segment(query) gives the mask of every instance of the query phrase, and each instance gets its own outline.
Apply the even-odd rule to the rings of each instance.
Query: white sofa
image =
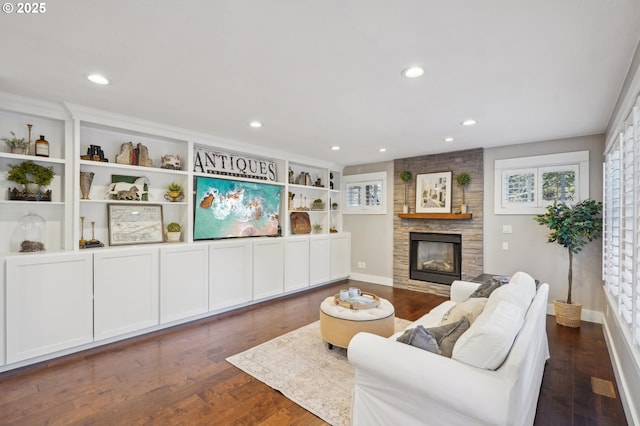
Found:
[[[356,372],[352,411],[353,425],[451,425],[533,425],[545,363],[549,355],[546,327],[546,313],[549,284],[536,285],[531,277],[523,273],[516,273],[510,283],[491,293],[482,312],[456,342],[450,358],[396,341],[399,333],[387,339],[370,333],[358,333],[351,341],[348,348],[348,357]],[[466,300],[480,284],[462,281],[452,283],[450,300],[443,303],[407,327],[414,328],[419,324],[428,327],[437,326],[446,312],[453,306]],[[500,351],[492,333],[501,334],[519,320],[507,319],[510,315],[495,319],[519,304],[523,308],[521,327],[517,325],[514,340],[504,342],[505,361],[486,361]],[[492,365],[495,369],[474,367],[470,364]],[[480,360],[470,359],[480,353]],[[526,285],[519,287],[512,287],[522,283]],[[465,337],[467,342],[461,345]]]

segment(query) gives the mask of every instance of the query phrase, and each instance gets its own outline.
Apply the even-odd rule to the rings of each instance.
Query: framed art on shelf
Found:
[[[109,244],[113,246],[119,245],[153,243],[160,243],[164,241],[163,230],[163,218],[162,205],[150,204],[145,203],[143,204],[108,204],[108,220]]]
[[[451,194],[452,172],[443,172],[423,174],[418,174],[416,177],[416,213],[451,213]]]

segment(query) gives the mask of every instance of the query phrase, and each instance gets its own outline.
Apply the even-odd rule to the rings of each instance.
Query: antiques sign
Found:
[[[247,156],[210,151],[200,148],[194,148],[194,172],[248,178],[271,181],[276,181],[277,177],[275,162],[267,160],[251,158]]]

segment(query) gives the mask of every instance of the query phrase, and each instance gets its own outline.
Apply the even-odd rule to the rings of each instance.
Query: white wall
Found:
[[[393,281],[393,161],[346,167],[343,171],[343,176],[376,172],[387,172],[386,200],[388,213],[380,215],[355,215],[347,214],[343,216],[343,231],[351,233],[351,273],[350,278],[391,286]],[[358,268],[358,262],[366,262],[366,268]]]
[[[494,160],[537,155],[588,150],[590,162],[589,197],[602,202],[602,168],[604,145],[604,135],[582,137],[514,145],[485,149],[484,163],[484,268],[486,273],[510,275],[519,270],[527,272],[542,282],[548,282],[550,286],[549,300],[557,299],[565,301],[567,293],[568,251],[555,243],[547,243],[548,229],[534,221],[534,215],[494,215]],[[583,304],[583,310],[602,312],[604,304],[602,287],[603,283],[601,271],[602,241],[598,240],[588,244],[580,254],[574,255],[572,299]],[[512,225],[513,234],[502,234],[502,225]],[[502,242],[508,242],[509,251],[502,250]]]

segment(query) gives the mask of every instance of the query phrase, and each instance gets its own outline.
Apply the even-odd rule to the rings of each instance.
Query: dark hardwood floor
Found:
[[[319,304],[326,297],[347,286],[344,282],[323,287],[143,336],[16,370],[0,374],[0,424],[39,425],[85,424],[108,425],[160,424],[165,425],[321,425],[325,423],[267,386],[249,376],[225,361],[226,357],[317,320]],[[600,324],[585,323],[577,330],[556,326],[552,316],[547,318],[551,357],[545,371],[535,425],[626,425]],[[396,306],[396,316],[410,320],[416,319],[445,299],[437,296],[353,281],[349,283],[388,299]],[[609,391],[613,382],[614,398],[594,393],[592,382],[600,393]]]

